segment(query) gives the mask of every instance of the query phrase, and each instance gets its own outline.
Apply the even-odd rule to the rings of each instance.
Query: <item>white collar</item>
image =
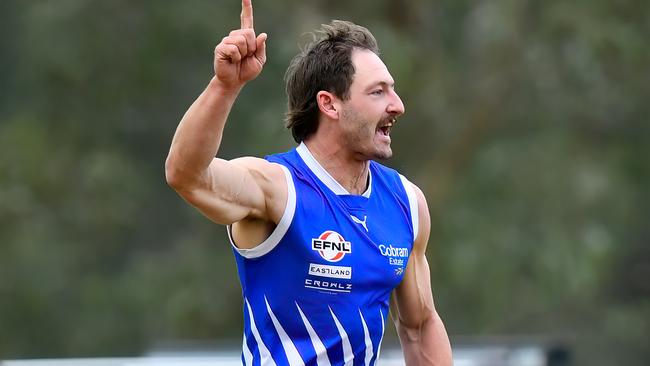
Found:
[[[305,144],[302,141],[296,149],[299,155],[311,171],[316,175],[318,179],[337,195],[350,195],[350,193],[337,181],[328,173],[314,157]],[[369,198],[371,193],[372,183],[372,175],[369,169],[368,189],[361,195],[364,197]]]

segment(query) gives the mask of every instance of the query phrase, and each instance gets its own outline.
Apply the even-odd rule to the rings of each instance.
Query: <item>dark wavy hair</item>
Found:
[[[375,39],[368,29],[347,21],[335,20],[328,24],[323,24],[320,30],[313,33],[314,41],[301,50],[292,60],[285,75],[286,91],[288,98],[288,107],[285,120],[287,128],[291,129],[292,135],[296,142],[302,142],[317,131],[318,126],[319,112],[316,97],[318,92],[322,90],[330,92],[344,100],[349,99],[349,88],[352,83],[355,70],[350,57],[354,48],[369,50],[379,55],[379,49]]]

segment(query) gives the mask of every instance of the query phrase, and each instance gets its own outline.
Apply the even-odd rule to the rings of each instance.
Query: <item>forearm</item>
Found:
[[[442,321],[435,311],[430,316],[418,326],[408,327],[404,324],[398,321],[396,325],[402,348],[407,366],[419,366],[423,365],[438,366],[445,366],[452,365],[452,352],[448,336]]]
[[[228,90],[220,86],[217,80],[213,78],[207,87],[186,112],[178,126],[174,136],[166,163],[166,172],[168,181],[172,184],[182,184],[185,180],[196,178],[205,171],[217,153],[220,145],[225,124],[231,109],[239,93],[240,88]]]

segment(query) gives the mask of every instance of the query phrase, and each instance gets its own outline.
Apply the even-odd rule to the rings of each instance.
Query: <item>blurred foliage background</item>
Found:
[[[262,75],[245,89],[231,115],[220,156],[265,155],[294,146],[282,122],[285,105],[283,77],[288,61],[309,38],[304,34],[333,18],[353,20],[375,33],[408,111],[392,134],[395,156],[389,163],[417,183],[428,197],[433,223],[429,254],[436,302],[453,340],[461,336],[543,337],[567,342],[578,365],[647,365],[650,361],[650,167],[650,46],[650,3],[642,0],[539,1],[397,0],[314,1],[278,0],[254,2],[256,30],[268,32],[268,62]],[[239,26],[239,1],[199,0],[179,1],[1,0],[0,9],[0,358],[138,355],[160,340],[241,339],[241,305],[235,266],[224,229],[208,221],[181,200],[165,183],[163,165],[176,124],[212,76],[212,49],[229,30]]]

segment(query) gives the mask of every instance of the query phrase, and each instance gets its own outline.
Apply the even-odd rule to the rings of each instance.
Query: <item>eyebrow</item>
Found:
[[[395,84],[394,82],[384,81],[386,80],[382,80],[380,81],[376,81],[370,84],[366,89],[367,90],[369,90],[377,86],[387,86],[393,88],[394,88]]]

